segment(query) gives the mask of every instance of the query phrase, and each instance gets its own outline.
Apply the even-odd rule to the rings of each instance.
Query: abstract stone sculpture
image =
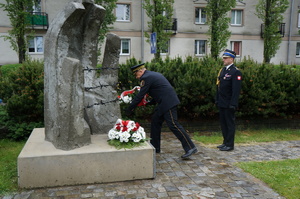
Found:
[[[44,101],[45,139],[53,143],[56,148],[65,150],[69,150],[83,146],[91,143],[91,133],[107,133],[108,129],[112,127],[117,118],[120,118],[120,111],[119,104],[115,101],[117,94],[114,88],[118,80],[117,70],[109,70],[117,68],[118,64],[120,43],[120,38],[115,35],[111,34],[107,37],[105,56],[102,68],[108,68],[108,70],[102,69],[100,77],[97,77],[97,53],[99,29],[105,15],[105,10],[102,6],[97,5],[91,0],[84,0],[69,2],[62,12],[53,20],[45,38],[45,78]]]

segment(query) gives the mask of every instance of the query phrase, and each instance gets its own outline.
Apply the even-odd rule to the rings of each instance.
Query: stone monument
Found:
[[[70,2],[63,11],[53,20],[45,38],[45,98],[44,102],[45,110],[45,128],[46,140],[52,142],[57,149],[69,150],[83,146],[91,143],[91,134],[107,133],[117,119],[121,116],[119,106],[117,102],[117,94],[114,88],[117,83],[118,77],[117,68],[119,59],[120,39],[117,35],[109,34],[107,37],[105,53],[100,77],[97,77],[97,55],[98,39],[100,26],[104,19],[105,13],[105,9],[98,5],[93,4],[92,1],[84,0],[81,2]]]
[[[34,129],[18,157],[18,181],[21,188],[45,187],[110,182],[155,178],[155,148],[147,142],[145,145],[128,150],[122,149],[118,150],[107,143],[107,133],[114,125],[118,118],[121,118],[120,109],[115,88],[118,78],[118,68],[120,44],[120,38],[112,33],[107,35],[106,44],[103,63],[99,75],[97,66],[97,58],[98,32],[101,24],[104,19],[105,9],[99,5],[95,5],[92,0],[70,1],[64,9],[51,23],[45,39],[45,88],[44,92],[45,120],[45,128],[38,128]]]

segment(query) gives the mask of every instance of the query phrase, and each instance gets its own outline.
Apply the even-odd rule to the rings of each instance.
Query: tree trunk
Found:
[[[271,0],[266,0],[266,10],[265,25],[265,29],[263,34],[264,36],[264,62],[266,63],[270,63],[270,59],[271,59],[270,55],[270,51],[268,45],[270,42],[270,37],[272,37],[272,33],[271,33],[266,30],[270,29],[268,28],[271,24],[271,15],[270,11],[271,5]]]
[[[161,45],[158,45],[159,41],[159,35],[157,32],[156,44],[157,44],[156,46],[157,50],[156,48],[156,53],[154,55],[155,61],[158,61],[160,58],[160,50],[159,46]],[[153,16],[156,16],[161,13],[159,13],[157,7],[157,3],[156,0],[153,1],[154,5],[154,11],[155,15]],[[157,22],[155,17],[154,17],[152,25],[152,32],[156,32],[155,31],[153,28],[153,27],[157,27],[157,24],[160,22]]]
[[[212,14],[211,32],[211,53],[212,59],[213,57],[216,61],[217,60],[219,52],[218,39],[218,34],[217,36],[218,32],[217,23],[216,23],[218,19],[218,15],[217,14],[219,13],[214,13],[214,10]]]

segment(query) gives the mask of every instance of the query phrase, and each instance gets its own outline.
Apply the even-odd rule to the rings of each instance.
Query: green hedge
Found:
[[[5,126],[8,131],[7,138],[12,138],[16,140],[27,138],[31,132],[34,127],[42,127],[43,125],[44,110],[43,105],[44,78],[43,71],[43,63],[39,61],[35,60],[28,60],[22,64],[14,66],[15,65],[3,66],[1,67],[0,82],[0,97],[6,105],[1,108],[2,114],[0,114],[1,126]]]
[[[294,65],[290,66],[284,65],[260,64],[249,58],[246,58],[236,64],[243,74],[243,81],[237,116],[246,118],[267,117],[291,117],[300,114],[300,67]],[[6,104],[0,111],[0,125],[9,128],[9,138],[20,139],[26,138],[34,127],[43,127],[43,63],[38,61],[29,60],[21,65],[11,65],[1,66],[0,71],[0,97]],[[187,57],[185,60],[179,57],[172,59],[168,58],[154,62],[145,63],[148,69],[162,73],[170,82],[174,87],[181,101],[179,108],[179,117],[187,119],[193,119],[213,117],[217,116],[218,111],[215,105],[216,79],[219,70],[222,66],[222,59],[216,61],[208,57],[200,58]],[[125,64],[120,64],[118,93],[130,89],[139,84],[139,82],[132,74],[130,67],[141,63],[134,58],[128,60]],[[144,107],[138,107],[136,111],[136,118],[149,119],[155,106],[148,106]],[[122,110],[128,105],[122,104]]]
[[[300,110],[299,100],[300,92],[300,68],[294,65],[290,66],[284,65],[260,64],[249,58],[245,58],[235,65],[243,72],[243,78],[242,89],[239,102],[239,108],[237,112],[237,117],[255,117],[259,116],[266,117],[291,117],[299,114]],[[170,82],[174,87],[181,101],[179,108],[180,116],[188,119],[192,119],[202,117],[212,117],[217,116],[218,111],[215,105],[216,79],[218,72],[222,65],[221,59],[216,61],[208,57],[198,58],[187,57],[185,62],[180,57],[173,59],[167,58],[167,60],[150,63],[146,63],[146,67],[150,70],[156,71],[162,73]],[[120,70],[119,77],[124,89],[128,89],[139,84],[134,78],[130,71],[130,66],[140,63],[134,59],[130,59],[126,64],[120,65]]]

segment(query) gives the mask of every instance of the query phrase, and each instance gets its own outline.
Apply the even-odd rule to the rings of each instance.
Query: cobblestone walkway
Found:
[[[73,186],[29,190],[16,194],[3,197],[3,199],[60,199],[109,198],[117,199],[130,198],[146,198],[197,199],[237,199],[241,198],[250,199],[280,199],[282,198],[265,184],[233,165],[235,162],[252,161],[289,159],[300,158],[300,141],[288,141],[267,143],[245,146],[236,146],[235,150],[230,152],[222,152],[213,147],[205,147],[198,144],[198,153],[192,156],[191,160],[182,160],[179,158],[183,153],[180,143],[172,133],[163,133],[162,144],[162,152],[156,155],[157,166],[157,175],[155,179],[100,184]]]

